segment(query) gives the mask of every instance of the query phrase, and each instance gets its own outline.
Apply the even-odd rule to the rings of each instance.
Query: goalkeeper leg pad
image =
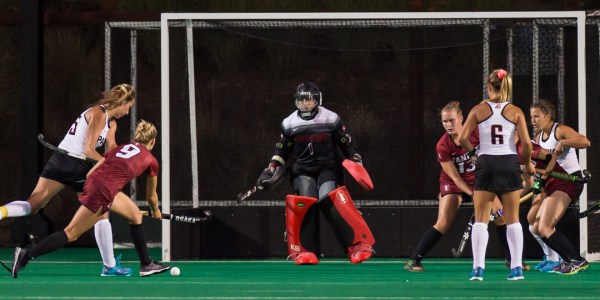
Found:
[[[353,263],[359,263],[371,257],[374,251],[372,247],[376,242],[368,226],[363,218],[361,213],[357,210],[346,187],[342,186],[329,193],[327,198],[321,202],[325,217],[332,226],[343,246],[347,248],[349,260]]]
[[[314,223],[318,222],[318,211],[316,211],[317,206],[312,206],[318,202],[316,198],[292,195],[287,195],[286,200],[286,235],[288,247],[289,258],[293,258],[297,265],[312,264],[310,265],[318,264],[318,259],[313,251],[317,250],[315,246],[318,235],[314,233],[318,226]],[[308,248],[304,247],[302,241],[306,241],[304,243]]]

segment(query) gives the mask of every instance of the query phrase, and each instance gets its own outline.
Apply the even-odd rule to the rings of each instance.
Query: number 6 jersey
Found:
[[[480,134],[479,137],[480,147],[479,151],[480,155],[502,155],[517,154],[517,153],[514,141],[514,136],[516,128],[516,125],[505,118],[503,114],[504,109],[511,103],[507,102],[500,102],[500,103],[485,101],[485,103],[489,106],[492,113],[488,118],[480,122],[477,126]]]

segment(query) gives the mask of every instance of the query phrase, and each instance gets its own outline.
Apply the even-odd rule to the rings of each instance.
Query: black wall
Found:
[[[214,218],[211,223],[203,225],[172,222],[172,259],[267,258],[271,257],[282,258],[287,257],[287,246],[284,241],[285,217],[283,207],[241,207],[210,207],[214,214]],[[423,232],[434,224],[437,216],[437,207],[365,207],[360,209],[376,240],[375,248],[377,257],[385,257],[404,258],[409,257],[416,246]],[[452,257],[451,249],[457,247],[471,215],[473,211],[472,207],[461,207],[459,211],[456,221],[449,231],[426,257]],[[575,247],[579,250],[579,220],[576,208],[569,208],[556,228],[565,233]],[[321,246],[324,257],[347,257],[326,222],[321,220]],[[525,239],[523,257],[528,258],[541,258],[543,254],[538,244],[529,233],[527,223],[522,223]],[[505,257],[499,243],[494,225],[489,225],[490,236],[487,253],[487,257]],[[194,215],[199,211],[194,209],[178,209],[173,211],[174,214]],[[470,239],[462,257],[471,257]],[[528,208],[524,206],[521,210],[521,220],[525,220]]]

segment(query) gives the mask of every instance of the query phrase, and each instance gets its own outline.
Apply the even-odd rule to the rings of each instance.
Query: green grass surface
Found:
[[[168,273],[142,278],[138,276],[139,265],[134,251],[117,249],[116,253],[124,253],[124,264],[135,269],[134,276],[120,278],[99,276],[101,266],[96,249],[66,248],[30,262],[14,280],[8,272],[0,272],[0,299],[218,299],[467,299],[600,299],[600,263],[593,263],[588,270],[572,276],[542,273],[535,271],[524,272],[526,279],[521,281],[506,281],[508,271],[501,260],[488,260],[483,282],[472,282],[467,279],[473,265],[471,259],[430,259],[423,262],[427,272],[411,273],[402,269],[404,260],[376,258],[355,266],[342,259],[325,259],[317,266],[297,266],[292,262],[281,259],[253,260],[229,260],[175,261],[170,264],[181,268],[181,275],[175,278]],[[1,257],[6,260],[13,260],[10,256],[11,249],[3,249]],[[159,250],[153,249],[152,255],[158,258]]]

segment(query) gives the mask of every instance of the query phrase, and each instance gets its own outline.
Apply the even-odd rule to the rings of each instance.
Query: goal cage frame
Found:
[[[186,64],[194,66],[193,41],[193,29],[199,27],[209,27],[206,22],[223,21],[306,21],[310,20],[325,21],[372,20],[376,21],[395,20],[405,20],[414,22],[405,26],[419,27],[418,23],[421,19],[424,27],[427,21],[452,20],[453,24],[458,20],[481,20],[483,61],[482,84],[482,97],[487,95],[487,76],[489,72],[489,25],[485,20],[496,19],[572,19],[577,29],[577,91],[578,131],[585,135],[587,123],[586,112],[586,63],[585,58],[586,22],[595,22],[600,33],[600,23],[597,18],[590,21],[586,15],[597,16],[583,11],[573,11],[551,12],[464,12],[392,13],[161,13],[161,22],[106,22],[105,27],[105,89],[111,88],[111,30],[114,28],[129,29],[131,38],[130,77],[133,86],[137,86],[136,52],[137,48],[137,30],[160,30],[161,102],[160,140],[161,150],[161,170],[160,175],[162,212],[169,213],[171,209],[170,197],[171,193],[170,154],[169,146],[170,140],[170,93],[169,28],[173,26],[186,27]],[[197,149],[196,130],[192,124],[196,124],[196,118],[194,76],[194,68],[187,68],[191,150],[192,198],[189,204],[196,209],[199,205]],[[161,235],[162,261],[171,261],[171,223],[167,220],[162,220]],[[588,253],[588,237],[587,218],[580,219],[580,253],[590,260],[600,260],[600,253]],[[533,41],[532,99],[538,99],[538,72],[537,68],[538,50],[537,41]],[[579,202],[580,211],[586,210],[588,205],[587,188],[585,186]],[[579,153],[579,161],[582,169],[587,169],[587,151],[583,148]],[[130,132],[134,132],[137,119],[135,106],[131,112]],[[559,81],[559,95],[557,111],[560,119],[562,95]],[[507,58],[507,68],[510,73],[512,59],[510,51]],[[135,183],[133,183],[131,198],[135,200]],[[145,201],[135,201],[139,205],[145,205]]]

